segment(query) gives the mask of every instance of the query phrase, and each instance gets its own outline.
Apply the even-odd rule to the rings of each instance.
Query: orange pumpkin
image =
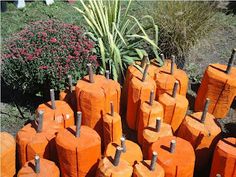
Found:
[[[158,97],[162,94],[166,92],[171,94],[172,93],[174,84],[176,80],[179,82],[179,86],[178,93],[181,95],[186,96],[186,95],[188,88],[188,77],[186,73],[182,70],[178,69],[176,69],[174,65],[175,58],[176,57],[172,56],[172,59],[170,71],[168,73],[166,69],[162,70],[158,73],[157,72],[155,77],[156,87],[156,97],[158,100]]]
[[[204,100],[208,97],[211,101],[208,111],[216,117],[219,118],[224,118],[227,114],[233,101],[234,101],[236,94],[236,67],[232,67],[232,65],[236,49],[233,49],[232,54],[229,60],[228,66],[220,64],[210,64],[207,68],[202,79],[200,87],[198,90],[197,96],[195,102],[195,111],[202,111],[204,106]]]
[[[153,151],[152,160],[147,160],[139,162],[136,165],[135,163],[133,177],[164,177],[165,175],[164,170],[160,165],[156,163],[157,159],[157,153]]]
[[[132,175],[133,169],[131,165],[127,162],[121,159],[120,158],[121,154],[123,149],[121,147],[117,147],[114,159],[108,158],[110,157],[105,157],[101,160],[100,161],[96,174],[96,177],[109,177],[113,176],[118,177],[131,177]]]
[[[140,107],[140,106],[144,101],[148,100],[150,93],[151,90],[155,90],[156,88],[154,80],[147,75],[149,64],[147,64],[145,68],[145,70],[143,74],[138,77],[133,77],[130,82],[128,90],[128,96],[127,109],[126,120],[129,128],[138,130],[137,129],[138,123],[137,117],[138,119],[138,111]]]
[[[155,123],[154,123],[147,127],[143,130],[143,139],[142,150],[144,158],[145,159],[149,158],[148,157],[148,151],[152,144],[152,143],[156,142],[159,138],[167,136],[171,136],[173,135],[171,126],[169,124],[163,123],[160,121],[162,120],[161,118],[157,118]]]
[[[138,116],[138,124],[137,128],[138,132],[138,141],[141,146],[143,143],[143,132],[144,128],[156,122],[156,117],[160,117],[163,118],[163,116],[164,112],[163,107],[159,102],[155,101],[154,100],[154,92],[153,89],[150,93],[150,97],[148,102],[143,102],[141,105]]]
[[[29,161],[22,167],[18,173],[17,177],[60,177],[60,173],[59,169],[55,164],[54,162],[42,158],[40,159],[38,155],[35,155],[35,156],[34,160]]]
[[[214,177],[217,175],[215,174],[219,174],[223,177],[235,177],[236,175],[236,167],[235,169],[236,163],[236,138],[230,137],[229,138],[225,138],[219,141],[215,149],[211,167],[211,172],[210,177]]]
[[[220,127],[216,124],[214,116],[208,113],[207,112],[209,103],[209,99],[207,99],[205,103],[205,107],[203,112],[200,112],[194,113],[186,117],[180,127],[177,136],[178,136],[190,142],[192,145],[195,151],[196,157],[196,162],[195,167],[197,171],[200,171],[209,164],[213,154],[213,151],[218,140],[219,140],[221,131]]]
[[[57,162],[57,157],[55,147],[55,137],[58,131],[63,128],[61,124],[56,123],[52,121],[44,121],[43,115],[44,111],[40,111],[38,112],[39,116],[39,120],[38,123],[35,121],[30,123],[25,126],[18,132],[16,137],[17,149],[20,165],[21,166],[22,166],[28,161],[34,159],[35,154],[37,154],[42,158],[49,159],[54,161]]]
[[[177,94],[178,83],[176,80],[174,87],[172,95],[165,93],[160,96],[158,100],[163,106],[164,110],[164,115],[163,119],[164,123],[166,123],[170,124],[173,130],[173,132],[177,132],[176,131],[182,122],[185,117],[188,107],[188,100],[184,96]]]
[[[0,153],[1,170],[0,173],[2,176],[3,177],[12,177],[14,176],[16,172],[15,157],[16,157],[15,152],[16,148],[16,144],[15,140],[13,136],[6,132],[0,132],[0,146],[1,144]]]
[[[165,177],[193,177],[194,168],[195,156],[193,148],[190,143],[185,140],[184,139],[172,136],[167,136],[169,137],[163,137],[153,143],[149,150],[149,159],[153,158],[152,157],[152,152],[154,151],[158,152],[158,154],[157,163],[164,169],[165,173]]]
[[[143,157],[142,152],[139,146],[135,143],[131,141],[127,140],[126,141],[124,137],[122,137],[120,142],[115,142],[109,143],[105,151],[105,155],[106,157],[110,157],[114,158],[114,155],[117,147],[120,146],[123,148],[123,153],[121,155],[121,159],[127,161],[132,167],[136,162],[144,160],[143,159]]]
[[[81,177],[90,176],[94,176],[98,165],[98,162],[101,156],[101,140],[97,132],[89,127],[85,126],[80,126],[81,122],[81,112],[77,112],[77,126],[72,126],[59,132],[56,138],[56,146],[62,177],[75,177],[79,176]]]
[[[39,105],[36,111],[37,113],[40,109],[40,111],[44,111],[44,122],[49,121],[54,121],[66,128],[67,127],[74,125],[74,113],[70,106],[64,101],[58,101],[60,100],[55,101],[55,98],[54,89],[50,89],[50,91],[51,101]]]
[[[118,142],[120,138],[122,135],[122,124],[120,115],[118,113],[114,112],[114,106],[112,102],[111,103],[111,111],[108,115],[108,112],[103,118],[103,124],[104,146],[105,147],[111,142]]]
[[[68,75],[69,85],[70,86],[66,89],[60,92],[59,96],[59,100],[67,102],[73,110],[75,112],[76,112],[77,106],[76,99],[75,88],[72,83],[72,76],[70,75]]]

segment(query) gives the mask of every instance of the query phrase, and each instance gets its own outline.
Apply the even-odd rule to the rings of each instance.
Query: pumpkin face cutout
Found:
[[[88,176],[94,176],[95,174],[99,159],[101,156],[101,140],[97,132],[91,128],[87,126],[81,126],[81,112],[77,112],[77,126],[72,126],[59,132],[56,138],[56,147],[58,155],[59,162],[62,176],[65,177],[75,177],[79,176],[83,177]]]
[[[15,162],[16,158],[16,152],[15,154],[16,148],[16,144],[15,140],[13,136],[6,132],[0,132],[0,142],[1,148],[0,152],[1,170],[1,175],[5,177],[11,177],[15,175],[16,171],[16,166]]]
[[[34,160],[29,161],[22,167],[18,173],[17,177],[60,177],[60,173],[59,169],[55,164],[55,163],[46,159],[41,158],[37,155],[36,154]]]
[[[236,68],[232,66],[234,57],[236,50],[236,49],[233,49],[231,56],[229,60],[228,66],[220,64],[210,64],[207,68],[202,79],[200,87],[198,90],[197,97],[196,97],[194,110],[197,112],[198,111],[202,111],[204,107],[204,100],[208,97],[211,101],[208,112],[214,115],[215,117],[220,118],[224,118],[227,114],[234,99],[236,95]]]

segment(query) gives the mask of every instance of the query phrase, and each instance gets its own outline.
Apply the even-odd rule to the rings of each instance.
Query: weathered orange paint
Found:
[[[121,159],[127,161],[132,167],[136,162],[144,160],[143,159],[143,157],[142,152],[139,146],[135,143],[131,141],[127,140],[125,141],[126,147],[126,152],[123,152],[121,155]],[[109,143],[105,151],[105,155],[106,157],[110,157],[114,158],[114,157],[116,150],[117,146],[121,146],[121,143],[119,142],[111,142],[113,143]]]
[[[33,160],[29,161],[22,167],[18,173],[17,177],[60,177],[60,172],[58,167],[56,166],[54,162],[41,158],[40,159],[40,173],[35,173],[35,169],[34,171],[35,165],[35,161]]]
[[[159,153],[158,154],[157,162],[165,171],[165,177],[193,177],[195,158],[195,156],[193,148],[189,142],[181,138],[172,136],[167,136],[169,137],[163,137],[153,143],[149,150],[149,159],[151,159],[153,150],[154,151]],[[172,154],[170,151],[170,142],[173,140],[177,141],[176,142],[176,147],[174,152]]]
[[[210,64],[205,71],[204,75],[202,79],[200,87],[198,90],[197,97],[196,97],[194,110],[197,111],[202,111],[204,106],[204,100],[208,97],[211,101],[209,107],[208,112],[214,115],[215,117],[220,118],[224,118],[227,114],[234,99],[236,95],[236,67],[232,67],[231,71],[228,75],[223,71],[225,71],[227,67],[226,65],[218,64]]]
[[[15,175],[16,171],[16,167],[15,163],[16,157],[16,144],[15,140],[13,136],[6,132],[0,132],[0,146],[1,144],[0,151],[0,159],[1,169],[0,173],[2,176],[3,177],[12,177]]]
[[[37,154],[42,158],[49,159],[54,161],[57,162],[57,157],[55,145],[55,139],[57,132],[63,128],[61,124],[56,123],[52,121],[44,121],[43,126],[42,132],[38,133],[37,130],[37,123],[35,122],[30,123],[25,126],[18,132],[16,137],[17,149],[18,156],[19,158],[20,166],[22,166],[28,161],[34,159],[35,154]]]
[[[171,126],[170,125],[165,123],[161,123],[161,127],[159,132],[156,131],[156,123],[152,123],[150,126],[146,127],[143,131],[143,139],[142,150],[144,158],[145,159],[149,158],[148,157],[148,151],[153,143],[157,141],[159,139],[166,136],[171,136],[173,135]]]
[[[74,113],[70,106],[64,101],[56,100],[55,103],[56,108],[55,110],[51,108],[51,101],[50,101],[46,103],[40,104],[37,109],[36,112],[40,111],[38,110],[44,111],[44,122],[49,120],[50,121],[54,121],[66,128],[72,125],[74,125]]]
[[[141,105],[138,116],[138,123],[137,127],[138,133],[138,142],[141,146],[143,143],[143,132],[144,128],[152,124],[155,124],[156,122],[156,118],[158,117],[163,118],[164,112],[163,106],[158,102],[157,101],[153,101],[153,103],[151,106],[148,101],[144,102]]]
[[[213,158],[212,163],[210,177],[215,177],[217,173],[218,174],[219,174],[223,177],[235,177],[236,175],[236,138],[232,137],[228,137],[230,138],[225,138],[219,141],[215,149]]]
[[[197,170],[201,170],[209,164],[212,157],[215,146],[218,141],[220,137],[221,130],[219,126],[216,124],[214,116],[208,113],[207,112],[206,118],[204,123],[201,123],[201,120],[202,112],[197,112],[185,117],[185,118],[178,131],[177,136],[182,138],[190,142],[192,145],[195,151],[196,157],[195,169]]]
[[[95,176],[96,171],[101,154],[101,140],[97,132],[91,128],[86,126],[81,126],[80,131],[80,136],[78,137],[75,136],[76,126],[72,126],[63,130],[58,133],[56,139],[56,146],[60,167],[62,177],[76,177]]]
[[[168,94],[169,93],[165,93],[161,95],[160,96],[158,100],[163,106],[164,110],[164,113],[163,122],[171,125],[174,133],[178,128],[184,119],[188,109],[188,100],[184,96],[177,94],[175,98]]]

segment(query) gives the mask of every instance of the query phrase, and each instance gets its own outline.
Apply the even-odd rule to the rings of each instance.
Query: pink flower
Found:
[[[27,57],[27,58],[28,61],[32,61],[33,59],[33,55],[31,54],[30,53]]]
[[[52,43],[56,43],[57,41],[57,39],[55,38],[51,38],[50,41]]]
[[[48,69],[48,66],[43,66],[45,65],[41,66],[40,65],[39,69],[43,69],[44,70]]]

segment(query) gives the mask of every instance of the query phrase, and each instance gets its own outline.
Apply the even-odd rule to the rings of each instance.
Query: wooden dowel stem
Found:
[[[165,59],[165,57],[163,53],[161,54],[160,55],[163,62]]]
[[[35,173],[38,174],[40,173],[40,157],[37,155],[35,155]]]
[[[119,145],[116,149],[116,151],[113,163],[114,166],[118,166],[120,161],[120,157],[122,152],[122,147],[119,147]]]
[[[170,72],[172,76],[174,73],[174,68],[175,60],[175,56],[173,54],[171,57],[171,69],[170,67],[171,71]]]
[[[38,113],[38,122],[37,133],[38,133],[42,132],[43,126],[43,119],[44,111],[43,110],[39,110]]]
[[[170,153],[174,153],[176,148],[176,141],[175,140],[171,140],[170,147]]]
[[[73,90],[72,77],[71,75],[68,75],[68,79],[69,87],[70,92],[72,93]]]
[[[204,108],[202,114],[201,119],[201,123],[204,123],[205,121],[209,106],[210,102],[210,100],[208,97],[205,102]]]
[[[93,74],[92,66],[89,62],[89,64],[87,64],[89,76],[89,81],[90,83],[94,83],[94,79]]]
[[[110,72],[111,71],[107,70],[106,69],[105,74],[106,79],[109,79]]]
[[[159,132],[161,128],[161,118],[159,117],[157,118],[156,119],[156,132]]]
[[[142,82],[144,82],[147,76],[148,69],[149,67],[149,63],[147,63],[144,70],[142,80]]]
[[[232,51],[230,59],[229,59],[226,71],[227,74],[229,74],[233,65],[234,60],[236,51],[236,49],[235,47]]]
[[[82,112],[77,112],[77,116],[76,127],[76,137],[80,137],[81,121],[82,121]]]
[[[149,99],[149,103],[152,107],[153,104],[154,98],[154,92],[155,91],[151,90]]]
[[[51,103],[51,107],[54,111],[56,109],[55,100],[55,94],[54,89],[50,89],[50,93]]]
[[[150,166],[150,170],[153,171],[155,170],[157,158],[157,152],[154,151],[152,155],[151,163]]]
[[[144,55],[142,60],[141,62],[141,66],[143,69],[148,60],[148,56],[146,55]]]
[[[122,152],[126,152],[126,144],[125,143],[126,139],[123,135],[120,139],[121,141],[121,146],[123,150],[122,151]]]
[[[178,86],[179,85],[178,81],[175,81],[173,90],[172,95],[173,98],[175,98],[177,94]]]

